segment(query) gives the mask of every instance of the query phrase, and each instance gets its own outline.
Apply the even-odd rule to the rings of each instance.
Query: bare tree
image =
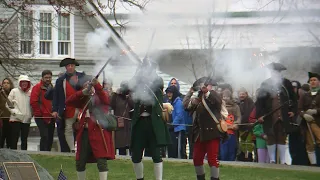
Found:
[[[46,20],[39,18],[38,19],[28,15],[30,7],[37,5],[51,5],[57,13],[58,16],[68,16],[72,14],[76,16],[89,17],[97,16],[96,12],[90,11],[86,11],[86,4],[91,3],[101,11],[108,11],[114,16],[115,22],[123,28],[123,23],[118,20],[116,12],[117,4],[122,5],[126,4],[130,6],[134,6],[144,11],[144,8],[150,0],[0,0],[0,13],[7,16],[0,16],[0,65],[10,77],[14,77],[18,74],[32,72],[36,67],[33,62],[34,54],[28,57],[24,57],[22,51],[35,45],[30,42],[21,42],[21,36],[32,39],[32,37],[27,37],[29,33],[23,34],[25,33],[19,30],[19,24],[23,23],[27,25],[30,24],[37,24],[34,26],[30,26],[33,28],[26,28],[36,34],[39,30],[38,28],[39,23],[51,23],[51,27],[57,28],[58,26]]]
[[[219,44],[224,28],[225,22],[225,18],[223,24],[219,24],[219,25],[215,23],[213,18],[209,17],[207,20],[207,24],[204,28],[200,24],[196,25],[197,37],[198,43],[200,47],[200,51],[196,52],[192,50],[190,42],[190,37],[186,35],[186,41],[187,57],[190,62],[190,65],[185,65],[187,69],[192,72],[195,79],[197,79],[201,76],[214,76],[216,72],[215,71],[215,54],[216,50],[223,51],[227,43],[223,44],[224,45]],[[203,58],[202,64],[196,64],[199,63],[198,58]]]

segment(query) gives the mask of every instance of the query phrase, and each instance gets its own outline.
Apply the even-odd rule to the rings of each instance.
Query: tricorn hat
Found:
[[[280,63],[271,62],[273,63],[268,64],[266,67],[273,70],[280,72],[288,69],[282,64]]]
[[[60,67],[64,67],[70,64],[76,64],[74,65],[79,66],[79,63],[73,58],[67,58],[63,59],[60,63]]]
[[[310,72],[308,72],[309,79],[315,77],[319,80],[320,80],[320,75],[316,73]]]
[[[200,78],[193,83],[193,89],[197,91],[200,90],[201,87],[200,86],[201,83],[204,83],[204,85],[209,85],[216,86],[218,85],[216,80],[213,79],[208,77],[203,77],[201,78]]]

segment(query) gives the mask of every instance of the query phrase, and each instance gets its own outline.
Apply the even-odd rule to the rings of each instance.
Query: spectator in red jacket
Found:
[[[52,108],[52,104],[51,100],[46,100],[45,95],[48,89],[51,85],[52,77],[52,72],[49,70],[44,70],[42,73],[42,78],[39,83],[34,86],[31,93],[30,102],[35,117],[35,121],[37,125],[40,132],[41,139],[40,140],[40,151],[51,151],[51,149],[53,142],[53,137],[54,133],[55,125],[54,119],[51,114]]]

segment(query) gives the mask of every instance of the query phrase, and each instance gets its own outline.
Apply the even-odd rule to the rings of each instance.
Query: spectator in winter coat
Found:
[[[246,89],[242,88],[238,91],[238,96],[239,100],[238,104],[240,108],[241,114],[241,124],[247,124],[249,119],[250,114],[252,111],[254,107],[254,103],[252,99],[250,98]],[[241,146],[241,144],[245,143],[247,137],[253,137],[247,135],[250,134],[252,135],[252,126],[250,125],[242,125],[239,127],[239,131],[237,132],[238,136],[238,140],[240,137],[241,141],[240,143],[239,141],[239,146]],[[242,161],[242,160],[246,161],[247,158],[244,158],[248,155],[247,157],[248,157],[253,154],[248,152],[248,154],[246,151],[244,152],[239,149],[238,154],[238,160]],[[243,137],[239,136],[242,135]]]
[[[250,98],[246,89],[242,88],[238,91],[239,103],[239,105],[241,113],[241,124],[249,123],[248,122],[250,114],[252,111],[254,107],[254,103],[252,99]],[[240,131],[244,131],[251,128],[250,126],[242,126],[238,128]]]
[[[7,101],[7,106],[9,110],[11,113],[10,119],[9,121],[12,128],[11,131],[12,135],[11,133],[12,140],[11,149],[17,149],[17,146],[18,140],[21,134],[21,150],[27,150],[27,141],[32,115],[31,107],[30,105],[31,83],[28,76],[26,75],[20,75],[18,79],[19,88],[13,88],[8,97],[8,100],[12,103],[14,107],[10,109],[10,103],[9,105]]]
[[[227,89],[222,92],[223,98],[223,99],[226,103],[226,107],[228,111],[228,117],[226,121],[228,125],[228,130],[227,132],[229,136],[229,139],[222,143],[221,141],[220,150],[220,156],[221,160],[226,161],[234,161],[236,157],[237,141],[236,135],[235,134],[235,130],[239,129],[237,124],[240,123],[241,118],[241,114],[239,106],[233,101],[232,95],[230,90]]]
[[[258,156],[258,163],[269,163],[269,157],[268,153],[267,146],[266,142],[267,136],[263,131],[263,126],[262,124],[258,124],[253,128],[253,132],[256,137],[256,145]]]
[[[35,117],[35,121],[37,125],[40,132],[41,139],[40,140],[40,151],[51,151],[53,140],[54,131],[55,127],[55,123],[54,119],[51,114],[52,108],[52,104],[51,100],[48,100],[44,97],[49,87],[52,87],[51,83],[52,79],[52,72],[49,70],[44,70],[42,73],[42,78],[38,84],[37,84],[32,88],[30,100],[30,104],[32,108]]]
[[[184,114],[184,107],[182,103],[182,99],[179,97],[180,93],[177,87],[175,86],[169,86],[166,90],[166,94],[174,109],[172,113],[172,123],[175,124],[180,124],[178,125],[173,125],[174,128],[175,142],[173,143],[175,147],[177,156],[180,159],[185,159],[187,158],[186,151],[186,126],[183,124],[186,124]]]
[[[53,98],[53,94],[55,89],[52,85],[51,83],[47,88],[47,90],[44,96],[47,100],[51,100],[52,102]],[[58,78],[59,78],[65,74],[65,72],[61,72],[58,74]]]
[[[13,83],[9,78],[5,78],[2,82],[2,89],[3,91],[1,95],[0,96],[0,123],[2,123],[2,125],[0,127],[2,130],[2,134],[0,131],[0,148],[5,148],[3,147],[10,148],[11,142],[11,127],[9,123],[10,112],[7,108],[6,106],[7,98],[12,89],[14,88]],[[6,147],[5,145],[6,143]]]
[[[168,156],[170,158],[177,158],[178,156],[177,152],[178,152],[177,146],[178,148],[176,137],[176,135],[174,131],[174,126],[168,125],[168,128],[170,135],[172,143],[172,144],[167,146]],[[179,82],[176,78],[172,78],[168,83],[168,86],[166,87],[175,86],[176,86],[178,90],[179,94],[180,92],[180,86]],[[163,102],[166,103],[171,103],[171,101],[166,93],[165,95],[164,93]],[[168,123],[172,123],[173,121],[172,117],[173,116],[169,115],[169,119]],[[183,98],[183,95],[181,94],[178,96],[181,98]],[[163,150],[164,152],[164,149]]]

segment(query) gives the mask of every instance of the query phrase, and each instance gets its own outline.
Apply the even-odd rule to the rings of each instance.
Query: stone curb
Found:
[[[285,170],[302,171],[315,172],[320,173],[320,167],[303,166],[289,165],[271,164],[253,163],[249,162],[229,161],[220,161],[220,165],[223,166],[225,165],[228,166],[246,167],[251,168],[261,168],[270,169]],[[44,155],[59,156],[63,156],[74,157],[75,155],[74,153],[70,153],[52,152],[29,151],[28,151],[19,151],[31,155],[31,154],[38,155]],[[169,162],[173,162],[188,163],[192,164],[193,162],[192,160],[188,159],[179,159],[167,158],[163,158],[164,161]],[[117,154],[116,159],[127,160],[131,160],[131,156],[122,156],[118,155]],[[144,157],[144,160],[152,160],[152,158],[150,157]]]

